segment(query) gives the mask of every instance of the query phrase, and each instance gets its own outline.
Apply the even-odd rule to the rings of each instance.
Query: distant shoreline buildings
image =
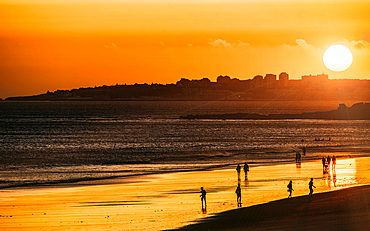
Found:
[[[252,79],[242,80],[221,75],[217,77],[216,82],[212,82],[208,78],[204,78],[197,80],[191,80],[186,78],[182,78],[174,84],[148,84],[120,85],[83,88],[68,90],[61,90],[33,96],[19,97],[10,97],[5,100],[30,100],[49,101],[82,100],[90,101],[99,100],[291,100],[329,100],[352,101],[370,101],[370,80],[348,79],[335,79],[331,80],[327,74],[307,75],[302,76],[301,79],[290,79],[289,74],[285,72],[281,72],[278,76],[276,74],[256,75]]]
[[[232,78],[228,76],[223,76],[221,75],[217,77],[216,83],[223,85],[229,85],[240,84],[248,88],[257,88],[264,87],[271,88],[282,87],[286,87],[290,85],[294,85],[298,83],[297,81],[301,81],[307,84],[325,84],[329,79],[327,74],[309,75],[303,75],[300,80],[295,80],[297,79],[291,80],[289,78],[289,73],[283,72],[279,74],[278,80],[276,74],[266,74],[264,78],[262,75],[257,75],[250,79],[244,80],[240,80],[236,78]],[[201,86],[205,86],[213,83],[208,78],[204,78],[199,80],[191,80],[183,78],[175,84],[182,87],[194,85]]]

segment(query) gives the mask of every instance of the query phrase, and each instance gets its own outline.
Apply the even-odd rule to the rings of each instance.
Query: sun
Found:
[[[342,45],[333,45],[328,48],[324,54],[323,59],[325,66],[330,70],[338,72],[343,71],[347,69],[351,66],[353,59],[352,54],[348,48]]]

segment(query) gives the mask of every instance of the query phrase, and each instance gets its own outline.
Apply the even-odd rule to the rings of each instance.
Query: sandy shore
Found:
[[[292,227],[301,223],[287,222],[291,216],[308,216],[313,218],[302,218],[303,224],[309,225],[315,220],[314,216],[320,216],[323,210],[322,206],[326,207],[335,202],[335,204],[348,198],[357,198],[361,201],[345,202],[342,207],[333,208],[330,216],[334,217],[352,211],[353,216],[346,218],[348,226],[366,214],[363,206],[368,204],[358,202],[366,200],[370,202],[368,187],[356,188],[325,194],[317,194],[324,192],[356,186],[363,184],[370,184],[370,157],[364,158],[346,158],[338,159],[336,169],[323,174],[320,160],[304,163],[300,165],[290,164],[271,166],[252,166],[246,179],[243,173],[239,178],[234,168],[221,170],[164,174],[140,177],[140,182],[136,181],[127,182],[123,178],[121,184],[117,181],[113,184],[105,184],[94,186],[71,185],[63,188],[47,187],[0,190],[0,230],[161,230],[178,228],[193,223],[199,219],[211,217],[224,211],[231,210],[218,216],[210,221],[218,222],[225,222],[224,229],[243,228],[247,222],[245,212],[252,211],[255,227],[264,222],[274,226],[274,220],[286,219],[286,223],[281,223],[281,229],[291,223]],[[238,183],[241,183],[243,207],[249,208],[233,210],[237,208],[235,189]],[[202,211],[199,195],[200,187],[204,187],[207,191],[207,212]],[[314,197],[308,201],[306,197],[298,197],[308,194],[308,181],[312,176],[316,187]],[[286,189],[289,180],[293,180],[293,199],[281,200],[288,196]],[[273,209],[280,211],[280,216],[274,217],[275,213],[269,212],[272,208],[263,209],[263,206],[278,206]],[[284,203],[289,203],[292,209],[286,210]],[[280,200],[259,206],[253,206],[276,200]],[[356,212],[361,210],[362,215],[358,218]],[[288,212],[295,215],[287,216]],[[344,212],[338,213],[341,208]],[[306,210],[300,212],[299,208]],[[211,224],[207,221],[204,225]],[[257,208],[262,210],[252,210]]]
[[[221,213],[216,216],[205,219],[200,223],[184,227],[177,230],[210,230],[208,231],[225,230],[296,230],[348,230],[370,230],[370,186],[360,186],[356,187],[330,192],[316,194],[312,197],[304,196],[288,199],[279,200],[264,204],[234,210]]]

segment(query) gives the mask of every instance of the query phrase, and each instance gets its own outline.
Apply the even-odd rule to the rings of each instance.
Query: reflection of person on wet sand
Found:
[[[287,186],[288,190],[286,190],[290,193],[288,197],[289,198],[293,197],[292,196],[292,191],[294,191],[292,187],[292,182],[291,180]]]
[[[312,177],[309,183],[309,189],[310,191],[309,196],[312,196],[313,192],[313,187],[316,188],[313,184],[313,179]]]
[[[333,182],[335,188],[336,186],[336,173],[334,169],[333,174]]]
[[[242,203],[241,202],[241,188],[239,183],[235,192],[237,195],[237,201],[238,207],[241,207]]]
[[[326,161],[325,157],[322,157],[323,171],[324,174],[327,173],[328,169],[328,165]]]
[[[205,206],[205,209],[207,207],[206,204],[206,192],[203,188],[202,186],[201,188],[201,192],[200,190],[201,196],[200,194],[202,205],[202,210]],[[204,207],[203,204],[203,200],[204,202]]]

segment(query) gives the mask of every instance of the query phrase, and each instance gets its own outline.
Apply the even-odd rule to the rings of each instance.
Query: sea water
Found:
[[[246,162],[253,165],[274,164],[294,161],[296,151],[306,146],[307,154],[303,160],[317,159],[328,153],[359,155],[368,155],[370,148],[370,121],[330,120],[179,120],[179,116],[195,114],[252,113],[264,114],[279,113],[298,113],[333,110],[338,107],[338,102],[242,101],[113,101],[101,102],[14,102],[2,101],[0,105],[0,188],[24,186],[57,185],[61,183],[82,182],[165,172],[201,170],[228,166]],[[348,102],[348,106],[356,102]]]

